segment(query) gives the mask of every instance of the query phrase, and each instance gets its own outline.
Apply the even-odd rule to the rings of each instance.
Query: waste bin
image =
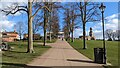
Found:
[[[94,48],[94,62],[97,63],[103,64],[104,58],[104,49],[102,48]]]

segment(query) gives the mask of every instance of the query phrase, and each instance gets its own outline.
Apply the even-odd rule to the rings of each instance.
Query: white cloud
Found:
[[[8,18],[4,13],[0,12],[0,32],[5,30],[10,31],[11,31],[14,25],[14,22],[13,21],[9,21]]]
[[[119,13],[115,14],[114,14],[105,18],[106,19],[110,20],[113,19],[118,18],[118,14],[119,14],[120,14],[120,13]]]
[[[95,34],[93,35],[97,38],[95,39],[102,39],[103,36],[102,35],[103,31],[102,33],[102,30],[96,30],[92,32]]]
[[[105,28],[108,29],[117,30],[118,28],[118,14],[114,14],[105,18],[108,20],[105,25]]]
[[[82,29],[78,28],[80,29],[75,29],[74,32],[74,37],[77,38],[82,35]]]
[[[118,29],[118,15],[119,13],[115,14],[114,14],[105,18],[106,19],[105,24],[105,30],[108,29],[112,29],[114,31]],[[102,38],[102,22],[101,22],[97,24],[93,27],[94,29],[94,34],[96,38]]]
[[[6,30],[7,31],[11,31],[14,26],[15,23],[11,22],[13,21],[9,21],[5,20],[7,21],[0,21],[0,28],[1,26],[0,31]]]

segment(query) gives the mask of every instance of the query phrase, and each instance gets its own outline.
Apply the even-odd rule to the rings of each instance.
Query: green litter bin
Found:
[[[104,49],[102,48],[94,48],[94,62],[97,63],[103,64],[104,62],[103,63],[104,59]]]

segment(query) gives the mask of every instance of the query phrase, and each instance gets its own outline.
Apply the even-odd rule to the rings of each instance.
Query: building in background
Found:
[[[64,37],[64,32],[58,32],[57,37],[59,39],[65,38]],[[47,32],[46,35],[48,40],[50,37],[50,33],[52,38],[54,37],[54,36],[53,32]]]
[[[88,40],[96,40],[96,39],[93,33],[92,28],[90,28],[89,36],[85,36],[85,39]],[[82,41],[83,37],[83,36],[79,36],[79,37]]]
[[[33,34],[33,40],[40,40],[41,38],[40,34]],[[28,39],[28,34],[24,34],[23,39],[26,40]]]
[[[7,31],[3,32],[2,33],[2,41],[5,42],[13,42],[19,39],[19,37],[18,33],[14,30],[13,32],[5,32]]]

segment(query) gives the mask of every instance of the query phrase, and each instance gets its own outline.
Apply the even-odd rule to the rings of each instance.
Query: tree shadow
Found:
[[[1,68],[9,68],[7,67],[12,68],[10,67],[15,68],[52,68],[52,67],[40,66],[29,66],[25,64],[12,63],[2,63],[3,67]]]
[[[8,52],[19,53],[27,53],[27,51],[25,52],[14,51],[10,51]]]
[[[93,61],[85,60],[81,60],[73,59],[67,59],[67,61],[79,62],[90,63],[96,63]]]
[[[21,67],[25,67],[26,65],[25,64],[21,64],[13,63],[4,63],[3,61],[2,65],[6,65],[2,67],[10,66]]]

